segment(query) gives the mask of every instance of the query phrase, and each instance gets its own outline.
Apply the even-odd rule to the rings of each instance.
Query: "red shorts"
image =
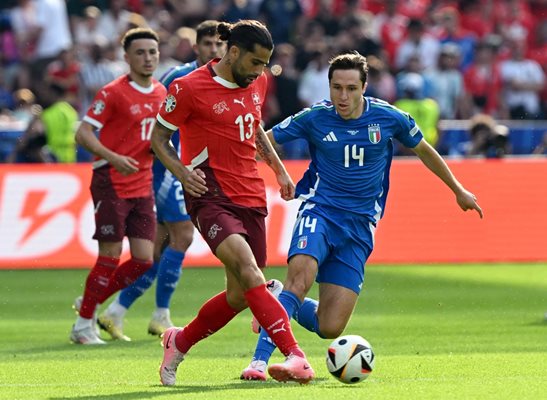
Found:
[[[90,189],[94,204],[96,229],[93,238],[99,241],[106,242],[117,242],[122,241],[124,237],[144,239],[154,241],[156,230],[156,219],[154,209],[154,200],[152,196],[135,198],[122,198],[118,197],[111,183],[108,171],[109,167],[103,167],[93,171],[93,175]]]
[[[259,268],[264,268],[266,265],[266,237],[265,218],[267,214],[266,208],[254,208],[239,206],[232,203],[202,202],[194,198],[191,201],[192,207],[188,210],[194,224],[197,228],[201,235],[214,253],[219,244],[231,234],[240,234],[244,236],[250,247],[253,253]]]

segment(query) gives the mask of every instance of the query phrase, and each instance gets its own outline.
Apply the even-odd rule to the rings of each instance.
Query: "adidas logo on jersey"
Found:
[[[326,141],[332,142],[334,141],[338,141],[336,136],[333,131],[331,131],[321,140]]]

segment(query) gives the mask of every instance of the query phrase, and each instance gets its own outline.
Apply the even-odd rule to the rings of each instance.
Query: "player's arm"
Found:
[[[75,139],[77,143],[96,156],[107,161],[109,163],[119,172],[124,175],[129,175],[138,171],[139,171],[138,165],[138,161],[130,157],[116,153],[104,146],[100,141],[95,134],[95,127],[86,121],[82,121],[76,133]]]
[[[281,197],[285,200],[290,200],[294,198],[295,191],[295,187],[293,182],[284,165],[280,159],[272,144],[275,143],[272,130],[270,130],[266,133],[263,128],[259,125],[256,138],[256,143],[257,151],[262,159],[275,173],[278,183],[280,186],[280,191]]]
[[[182,182],[185,191],[195,197],[201,197],[207,190],[204,172],[199,169],[190,170],[184,166],[179,157],[176,150],[170,142],[171,137],[174,131],[157,122],[154,127],[151,138],[151,146],[156,156],[162,163],[176,178]]]
[[[472,193],[466,190],[460,182],[455,177],[446,163],[436,150],[423,139],[412,149],[425,165],[447,185],[454,193],[458,204],[462,210],[466,211],[472,209],[477,211],[481,218],[484,216],[481,208],[476,201],[476,196]]]

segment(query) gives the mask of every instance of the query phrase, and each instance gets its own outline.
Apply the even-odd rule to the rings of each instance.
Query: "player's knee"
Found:
[[[339,337],[343,332],[344,330],[344,326],[342,326],[334,324],[324,324],[324,325],[320,323],[319,326],[319,332],[316,333],[323,338],[327,339],[331,339]]]
[[[228,303],[232,309],[240,311],[248,307],[248,305],[242,292],[231,290],[227,290],[226,294],[226,298]]]
[[[170,233],[170,247],[178,251],[182,252],[186,252],[193,240],[194,229],[192,223],[184,224],[177,229],[174,229],[172,233]]]

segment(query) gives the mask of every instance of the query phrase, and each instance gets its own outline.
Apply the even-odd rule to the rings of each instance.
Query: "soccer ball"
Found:
[[[326,362],[328,371],[337,379],[342,383],[351,384],[357,383],[367,378],[374,368],[375,355],[369,342],[360,336],[356,335],[345,335],[334,340],[330,345],[327,352]]]

